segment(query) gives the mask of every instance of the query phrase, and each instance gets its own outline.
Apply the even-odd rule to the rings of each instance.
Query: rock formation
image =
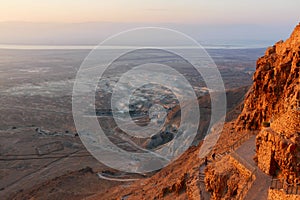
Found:
[[[275,176],[280,176],[289,183],[300,183],[300,128],[299,124],[300,120],[300,111],[295,110],[291,110],[281,116],[272,123],[270,128],[266,128],[259,133],[256,138],[256,151],[257,149],[256,158],[258,163],[258,167],[268,174]]]
[[[299,76],[300,62],[300,24],[298,24],[288,40],[278,42],[273,46],[267,49],[265,55],[257,60],[257,66],[256,71],[253,77],[253,84],[245,98],[244,105],[242,112],[236,120],[235,125],[235,130],[242,132],[242,130],[261,130],[256,137],[256,151],[255,160],[262,171],[277,178],[282,179],[289,184],[300,184],[300,100],[300,80]],[[237,186],[243,179],[240,171],[228,161],[220,167],[216,164],[208,167],[206,173],[206,187],[211,192],[213,199],[225,199],[229,198],[234,199],[239,190]],[[271,126],[262,129],[263,124]],[[288,199],[287,196],[282,195],[282,199]]]
[[[242,113],[238,118],[237,123],[240,128],[253,129],[260,128],[263,121],[270,121],[270,128],[266,128],[260,131],[256,138],[256,160],[260,169],[268,174],[282,178],[290,184],[300,183],[300,105],[300,80],[299,76],[300,62],[300,23],[295,29],[289,39],[284,42],[280,41],[273,46],[267,49],[265,56],[259,59],[257,63],[257,70],[254,76],[254,83],[245,101],[245,106]]]
[[[243,189],[243,187],[247,182],[251,175],[251,171],[250,171],[230,156],[225,156],[223,159],[217,162],[210,165],[206,168],[205,178],[206,188],[211,194],[211,199],[238,199],[240,193]]]
[[[271,121],[282,113],[286,112],[286,110],[299,108],[300,88],[299,72],[300,66],[300,23],[295,29],[289,38],[285,42],[281,41],[277,42],[274,46],[267,48],[265,55],[257,60],[257,64],[256,71],[253,77],[253,84],[245,99],[243,110],[236,123],[236,127],[238,130],[243,129],[250,129],[254,130],[260,128],[263,121]]]

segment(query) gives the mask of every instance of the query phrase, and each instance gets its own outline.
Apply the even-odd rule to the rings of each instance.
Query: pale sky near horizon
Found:
[[[17,21],[40,22],[65,22],[69,23],[97,21],[118,22],[140,22],[163,23],[187,23],[208,24],[212,23],[219,24],[253,24],[276,23],[294,23],[299,20],[299,16],[300,0],[294,0],[221,0],[140,0],[60,0],[0,0],[1,5],[0,10],[0,21]]]
[[[295,26],[300,20],[299,10],[300,6],[300,0],[0,0],[0,44],[96,44],[100,41],[118,32],[141,26],[157,26],[175,29],[183,32],[193,37],[197,40],[209,41],[242,40],[269,40],[269,45],[276,41],[287,38]]]

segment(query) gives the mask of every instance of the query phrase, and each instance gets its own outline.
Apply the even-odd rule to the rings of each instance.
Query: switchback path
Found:
[[[252,136],[237,149],[236,152],[239,156],[254,168],[256,168],[255,174],[256,178],[254,182],[248,192],[245,198],[245,200],[267,200],[268,192],[269,187],[271,183],[271,177],[267,175],[259,169],[253,159],[253,158],[255,154],[255,145],[256,147],[255,140],[255,136]]]
[[[124,178],[110,177],[106,176],[102,173],[97,173],[97,176],[101,179],[113,181],[125,182],[132,181],[136,181],[141,179],[136,179]]]
[[[210,193],[206,191],[206,188],[204,180],[205,177],[204,170],[206,166],[203,163],[200,167],[199,180],[199,187],[200,191],[201,195],[200,193],[201,200],[210,200]]]

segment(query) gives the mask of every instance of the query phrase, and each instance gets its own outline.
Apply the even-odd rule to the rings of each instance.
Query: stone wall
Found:
[[[300,195],[297,195],[287,194],[282,190],[269,189],[268,196],[268,200],[300,200]]]
[[[256,159],[258,163],[258,167],[267,174],[275,176],[279,174],[290,184],[296,183],[300,183],[300,129],[299,125],[300,119],[300,111],[290,110],[283,114],[277,119],[272,123],[270,128],[265,128],[259,132],[256,138]]]
[[[211,198],[215,200],[223,199],[225,200],[229,200],[237,199],[244,186],[250,178],[251,171],[249,170],[229,155],[227,155],[220,160],[208,166],[205,171],[205,180],[206,188],[211,194]]]

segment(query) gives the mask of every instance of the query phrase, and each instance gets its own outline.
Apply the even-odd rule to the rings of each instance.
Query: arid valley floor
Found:
[[[85,50],[24,50],[0,49],[0,109],[1,113],[0,118],[0,196],[4,199],[27,199],[31,197],[35,199],[48,199],[81,199],[120,184],[125,187],[132,182],[111,181],[100,179],[96,173],[106,171],[110,172],[115,178],[144,178],[137,174],[121,174],[116,171],[105,166],[92,157],[82,144],[75,129],[72,114],[72,90],[74,79],[81,63],[89,51]],[[263,54],[264,49],[212,49],[207,51],[217,64],[225,84],[226,89],[232,93],[231,99],[227,100],[229,110],[234,109],[242,100],[247,88],[252,82],[251,78],[255,70],[256,59]],[[195,88],[205,87],[187,70],[185,75]],[[99,117],[99,121],[109,121],[110,116]],[[203,100],[203,105],[209,105],[209,100]],[[120,142],[118,138],[112,138],[116,143]],[[199,97],[205,95],[199,92]]]

